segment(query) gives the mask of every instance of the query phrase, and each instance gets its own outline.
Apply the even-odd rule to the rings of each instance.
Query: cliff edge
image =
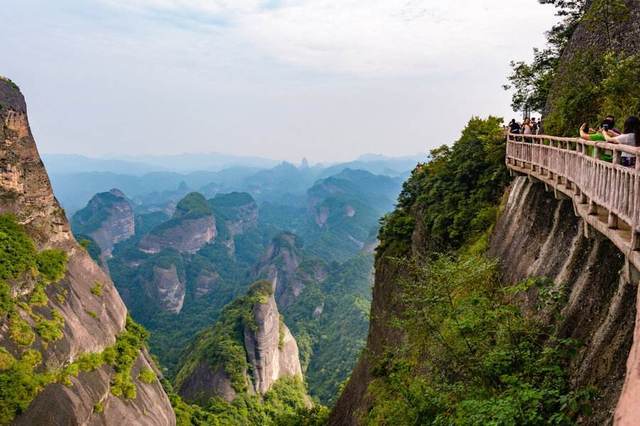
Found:
[[[168,398],[154,373],[146,374],[147,380],[140,380],[139,373],[153,371],[154,367],[138,336],[144,334],[128,321],[126,308],[111,281],[73,237],[63,211],[55,198],[29,126],[25,101],[17,86],[8,80],[0,78],[0,209],[6,253],[24,253],[22,258],[12,258],[13,269],[2,271],[7,293],[3,294],[0,312],[0,374],[5,382],[22,388],[19,393],[11,386],[2,386],[1,422],[25,425],[49,424],[53,425],[72,424],[103,425],[131,423],[150,425],[174,425],[175,417]],[[137,347],[126,345],[119,336],[136,336]],[[118,348],[129,351],[132,359],[125,361],[117,355]],[[115,365],[120,360],[122,368]]]

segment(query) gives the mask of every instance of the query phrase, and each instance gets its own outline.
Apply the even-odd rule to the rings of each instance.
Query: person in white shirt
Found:
[[[616,136],[612,136],[608,131],[604,131],[603,134],[607,142],[617,144],[622,144],[634,147],[640,147],[640,119],[635,116],[631,116],[625,121],[623,134]],[[622,152],[621,157],[622,166],[630,167],[635,166],[636,159],[635,155],[624,152]]]

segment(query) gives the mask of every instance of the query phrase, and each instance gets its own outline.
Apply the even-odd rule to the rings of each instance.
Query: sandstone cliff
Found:
[[[173,249],[185,253],[195,253],[205,245],[213,241],[216,236],[216,221],[204,197],[198,193],[191,193],[178,203],[172,219],[156,227],[139,242],[139,249],[147,253],[156,254],[165,249]]]
[[[293,304],[300,295],[305,286],[314,283],[322,282],[327,277],[327,270],[321,262],[304,261],[301,248],[301,240],[293,233],[282,233],[275,237],[267,248],[260,261],[254,270],[253,275],[254,279],[266,279],[271,281],[275,290],[275,298],[277,302],[283,309]]]
[[[214,213],[217,222],[218,238],[228,249],[229,253],[232,257],[235,253],[235,238],[257,228],[258,222],[258,206],[256,202],[249,194],[235,192],[233,193],[216,195],[213,199],[209,200],[209,204]]]
[[[295,340],[279,314],[270,283],[264,281],[254,284],[247,295],[236,300],[225,308],[219,320],[214,327],[204,332],[189,349],[176,379],[176,387],[180,395],[188,401],[204,404],[212,397],[218,396],[228,401],[234,400],[239,393],[260,394],[266,393],[278,379],[286,377],[302,377],[297,345]],[[241,337],[237,336],[240,329]]]
[[[102,264],[111,256],[113,248],[116,244],[129,238],[135,234],[135,220],[133,208],[123,193],[116,188],[108,192],[97,194],[91,199],[85,208],[75,213],[72,219],[72,228],[75,235],[85,235],[91,238],[100,247]]]
[[[30,363],[34,368],[33,375],[68,368],[84,354],[101,352],[113,345],[125,328],[127,311],[111,281],[74,239],[63,211],[54,197],[47,174],[41,161],[28,122],[25,100],[17,87],[8,81],[0,78],[0,213],[13,213],[35,244],[36,250],[55,249],[66,253],[67,261],[66,272],[63,278],[45,288],[46,296],[39,294],[37,303],[31,297],[38,289],[38,281],[22,278],[10,281],[11,297],[15,304],[9,314],[0,316],[0,344],[6,353],[16,360],[9,363],[26,363],[25,357],[37,360],[41,355],[42,361]],[[114,368],[109,364],[98,365],[67,376],[71,386],[48,379],[42,391],[33,393],[34,398],[27,407],[14,411],[16,424],[43,425],[82,424],[99,425],[132,423],[152,425],[175,425],[175,417],[168,399],[157,379],[142,383],[137,374],[141,369],[152,368],[152,363],[146,352],[140,350],[130,372],[136,392],[133,399],[115,396],[113,392]],[[63,324],[61,335],[47,336],[41,328],[35,334],[31,329],[35,317],[42,324],[46,324],[43,319],[52,316],[59,325]],[[22,337],[27,336],[33,339],[16,339],[21,336],[12,332],[13,324],[19,324]],[[7,395],[3,393],[3,405],[10,402]],[[14,374],[11,367],[0,374]],[[31,300],[32,308],[20,301]],[[3,387],[3,392],[10,392],[9,387]]]

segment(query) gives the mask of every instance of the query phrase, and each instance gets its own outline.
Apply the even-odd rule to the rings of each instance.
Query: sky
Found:
[[[311,162],[347,161],[367,152],[395,156],[422,153],[445,143],[453,143],[470,117],[496,115],[509,119],[517,115],[510,110],[510,95],[502,89],[512,59],[530,59],[532,47],[544,45],[544,32],[556,21],[552,7],[539,5],[537,0],[40,0],[3,0],[0,10],[0,73],[17,82],[27,99],[31,125],[41,152],[81,154],[91,156],[134,156],[215,152],[297,161],[306,156]]]

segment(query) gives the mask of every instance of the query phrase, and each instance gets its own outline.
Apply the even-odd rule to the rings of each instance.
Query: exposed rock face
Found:
[[[176,265],[171,265],[167,270],[158,266],[153,266],[153,278],[151,282],[147,283],[147,291],[152,300],[156,301],[162,309],[176,314],[181,311],[184,303],[185,293],[185,285],[183,281],[180,277],[177,270]]]
[[[251,230],[256,228],[258,223],[258,205],[250,194],[246,193],[233,192],[226,194],[218,194],[213,199],[209,200],[209,204],[214,212],[217,221],[220,240],[226,246],[230,256],[235,256],[235,238],[246,233]]]
[[[222,398],[228,402],[232,402],[236,398],[237,394],[232,385],[231,380],[221,365],[216,368],[212,368],[206,360],[201,360],[193,371],[180,386],[179,391],[181,397],[188,401],[206,403],[207,400],[213,397],[218,397]]]
[[[574,338],[583,343],[583,347],[573,362],[570,373],[572,385],[577,388],[592,385],[599,389],[599,397],[593,404],[594,415],[583,421],[587,424],[604,424],[611,421],[626,373],[625,365],[632,344],[636,310],[637,282],[630,283],[621,273],[624,266],[624,257],[613,244],[595,232],[591,240],[584,236],[584,223],[573,214],[571,200],[555,200],[552,193],[545,192],[543,185],[528,182],[526,178],[520,177],[513,182],[507,203],[492,237],[490,254],[500,259],[505,280],[513,283],[528,277],[545,276],[553,279],[559,287],[564,286],[568,295],[568,300],[562,312],[563,319],[559,326],[561,336]]]
[[[159,253],[162,249],[171,248],[183,253],[195,253],[205,245],[214,240],[216,236],[215,220],[213,216],[200,217],[200,218],[177,220],[173,219],[157,228],[151,233],[144,237],[139,246],[141,250],[147,253],[154,254]]]
[[[199,274],[195,281],[195,295],[197,298],[205,296],[211,293],[214,289],[220,279],[220,275],[214,271],[204,271]]]
[[[193,345],[178,374],[176,386],[181,396],[188,401],[205,404],[211,397],[217,396],[229,401],[233,401],[241,390],[253,394],[265,394],[278,379],[286,377],[303,377],[296,340],[282,321],[268,282],[259,282],[250,290],[249,295],[232,303],[233,309],[223,311],[221,321],[229,321],[224,327],[231,326],[233,336],[221,336],[225,331],[220,328],[220,323],[203,334]],[[226,367],[217,359],[211,361],[208,357],[212,354],[229,351],[228,346],[222,347],[220,343],[230,338],[236,339],[235,328],[239,322],[242,328],[242,341],[235,342],[243,349],[247,363],[242,375],[242,384],[234,384]],[[247,322],[244,318],[234,318],[229,315],[239,315],[238,308],[252,319]],[[238,366],[233,364],[232,369],[237,370]],[[254,292],[259,285],[259,293]]]
[[[72,219],[72,227],[76,235],[82,234],[87,235],[93,239],[101,249],[103,261],[111,256],[114,245],[129,238],[135,234],[135,220],[133,208],[123,193],[117,189],[112,189],[111,191],[95,195],[84,209],[77,212]]]
[[[51,368],[62,367],[88,352],[98,352],[113,344],[125,325],[126,309],[111,281],[74,239],[64,214],[53,194],[49,180],[36,148],[28,123],[24,99],[18,89],[9,82],[0,78],[0,213],[12,213],[19,219],[39,249],[56,248],[64,250],[68,254],[67,274],[56,286],[67,292],[64,300],[50,297],[49,306],[59,311],[64,320],[64,338],[46,345],[37,338],[33,346],[42,353],[44,364]],[[148,386],[135,380],[139,397],[132,401],[120,402],[108,392],[113,372],[105,367],[94,372],[82,374],[72,379],[74,386],[49,385],[37,396],[28,409],[14,421],[18,424],[42,425],[49,424],[80,424],[99,425],[122,424],[121,419],[139,418],[140,424],[159,425],[175,425],[175,417],[168,399],[158,382]],[[0,326],[0,343],[19,357],[18,350],[8,343],[6,323]],[[92,414],[96,404],[105,398],[110,409],[101,416]],[[98,299],[90,291],[97,281],[102,284],[102,296]],[[146,353],[139,353],[138,367],[152,363]]]
[[[274,238],[261,259],[254,272],[254,279],[266,279],[272,282],[278,305],[284,308],[294,303],[306,285],[312,282],[320,282],[326,279],[327,273],[324,267],[319,264],[303,264],[300,241],[296,235],[291,233],[282,233]]]
[[[253,386],[255,391],[260,394],[266,393],[271,387],[275,381],[282,377],[293,376],[301,376],[302,372],[299,359],[297,343],[287,327],[281,321],[274,297],[270,297],[267,302],[263,304],[259,303],[253,306],[253,315],[257,328],[254,332],[249,326],[244,328],[244,341],[249,361],[253,367]]]
[[[158,380],[151,384],[136,382],[137,392],[136,400],[125,401],[111,394],[109,383],[114,372],[107,366],[93,372],[80,374],[77,378],[71,377],[72,386],[56,384],[48,386],[31,405],[26,413],[18,417],[14,423],[17,426],[48,425],[122,425],[131,424],[149,426],[175,424],[175,417],[162,388]],[[147,353],[141,353],[134,366],[132,373],[136,378],[142,369],[154,368]],[[101,414],[95,411],[95,403],[101,403],[104,408]],[[157,397],[164,394],[163,398]]]

